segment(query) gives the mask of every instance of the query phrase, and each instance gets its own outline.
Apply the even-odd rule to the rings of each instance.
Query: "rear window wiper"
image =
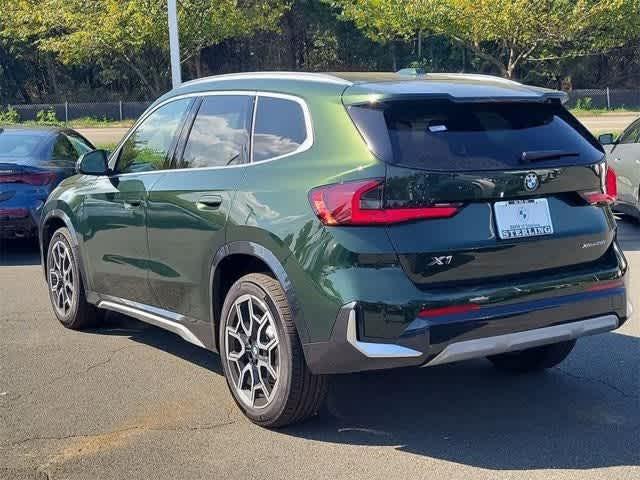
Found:
[[[578,152],[565,151],[561,150],[539,150],[537,151],[526,151],[522,152],[520,159],[522,163],[526,163],[545,160],[564,157],[575,156],[579,156]]]

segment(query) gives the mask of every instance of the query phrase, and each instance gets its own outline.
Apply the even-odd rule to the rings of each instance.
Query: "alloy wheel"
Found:
[[[66,317],[72,308],[74,299],[76,294],[75,289],[75,281],[73,273],[72,256],[69,248],[61,239],[55,240],[48,259],[48,274],[49,286],[54,307],[61,316]]]
[[[225,358],[231,377],[231,382],[239,398],[246,406],[257,409],[265,407],[270,404],[278,387],[280,370],[280,357],[279,338],[273,316],[265,303],[254,295],[245,294],[236,299],[228,315],[225,331]]]

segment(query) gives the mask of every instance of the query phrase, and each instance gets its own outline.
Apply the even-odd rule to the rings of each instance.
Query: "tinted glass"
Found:
[[[12,162],[12,158],[22,158],[34,155],[40,143],[44,140],[44,136],[36,135],[15,134],[0,130],[0,154],[1,162]]]
[[[626,131],[621,135],[619,143],[623,144],[632,143],[637,143],[640,136],[640,122],[638,122],[634,125],[633,125]]]
[[[176,137],[177,132],[188,109],[191,99],[181,99],[169,103],[157,109],[145,119],[129,137],[123,145],[118,158],[117,173],[126,173],[150,171],[166,168],[169,152]]]
[[[57,138],[54,144],[53,149],[52,156],[52,160],[56,162],[74,162],[79,158],[79,153],[75,149],[68,138],[64,135],[60,134]]]
[[[411,101],[395,101],[363,106],[351,106],[348,111],[370,147],[378,156],[388,162],[411,167],[450,171],[530,168],[531,163],[524,167],[521,159],[524,152],[562,151],[571,153],[575,155],[536,161],[535,166],[541,168],[552,166],[595,163],[602,158],[603,153],[596,140],[559,104],[539,103],[465,103],[446,101],[415,100]]]
[[[306,129],[304,115],[301,106],[296,102],[290,100],[267,97],[259,97],[257,108],[253,141],[253,161],[257,162],[294,152],[306,139]]]
[[[248,153],[252,112],[253,97],[220,95],[205,97],[199,109],[188,138],[181,161],[177,164],[177,168],[193,168],[219,166],[224,166],[246,161]]]
[[[78,136],[71,134],[65,134],[65,135],[71,143],[76,152],[80,155],[88,152],[93,150],[93,147],[86,142],[85,140]]]

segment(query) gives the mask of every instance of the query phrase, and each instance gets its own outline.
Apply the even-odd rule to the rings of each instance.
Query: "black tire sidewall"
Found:
[[[252,278],[243,277],[232,286],[226,297],[222,311],[219,332],[219,344],[221,361],[226,380],[235,402],[248,418],[257,423],[268,423],[272,420],[281,416],[286,407],[292,384],[293,360],[291,340],[289,336],[285,331],[283,324],[283,313],[265,288]],[[235,385],[231,381],[232,377],[229,372],[226,357],[226,343],[225,332],[230,310],[233,306],[236,299],[245,294],[251,294],[262,300],[268,307],[273,318],[279,339],[280,359],[280,370],[276,395],[268,406],[258,409],[247,406],[238,396]]]
[[[71,242],[69,233],[66,228],[59,228],[53,235],[50,241],[47,253],[46,274],[46,280],[50,299],[54,313],[60,322],[66,327],[73,328],[76,321],[81,303],[85,301],[82,289],[82,281],[80,275],[76,254]],[[72,300],[72,306],[67,315],[62,316],[54,306],[55,300],[53,293],[50,286],[50,279],[49,270],[53,247],[58,241],[64,242],[70,253],[71,261],[71,265],[74,282],[74,295]]]

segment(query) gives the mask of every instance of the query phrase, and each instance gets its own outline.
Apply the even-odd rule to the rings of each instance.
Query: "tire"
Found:
[[[488,357],[495,367],[501,370],[517,373],[523,373],[539,371],[553,367],[559,364],[569,355],[576,343],[576,340],[561,342],[528,349],[520,351],[501,354]]]
[[[276,428],[302,421],[313,415],[320,409],[327,392],[327,377],[312,374],[307,367],[291,311],[285,293],[277,280],[267,274],[249,274],[236,281],[227,294],[222,311],[219,329],[219,341],[221,360],[228,386],[237,405],[252,422],[264,427]],[[250,323],[245,318],[252,318]]]
[[[67,228],[62,227],[55,231],[49,243],[47,255],[46,278],[50,299],[54,313],[59,321],[67,328],[75,330],[85,329],[96,324],[103,315],[103,311],[90,304],[86,300],[84,288],[79,268],[79,259],[71,244],[71,236]]]

